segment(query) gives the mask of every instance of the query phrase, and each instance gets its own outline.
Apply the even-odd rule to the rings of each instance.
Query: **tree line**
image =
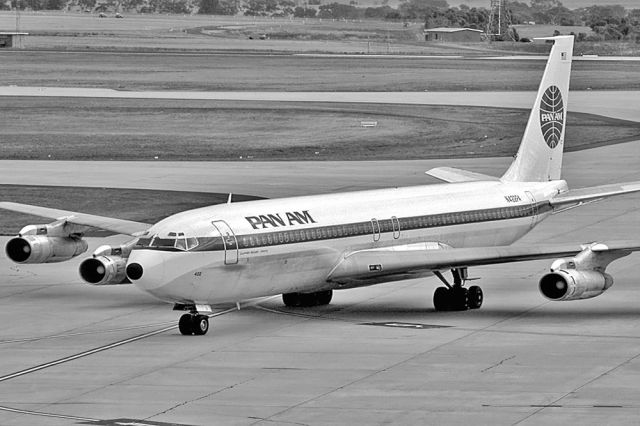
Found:
[[[391,7],[383,0],[383,5],[376,7],[359,7],[356,0],[350,0],[349,4],[334,2],[322,4],[323,0],[276,0],[8,0],[4,2],[0,1],[0,9],[54,10],[75,7],[96,12],[105,11],[152,13],[208,14],[331,19],[348,20],[377,19],[404,21],[423,21],[426,28],[443,27],[462,27],[485,30],[491,17],[487,8],[469,7],[463,4],[458,7],[450,7],[446,0],[405,0],[396,8]],[[571,10],[563,6],[560,0],[530,0],[529,2],[509,1],[506,12],[506,20],[514,24],[536,23],[562,26],[587,25],[593,30],[593,35],[578,34],[578,40],[627,40],[640,42],[640,9],[628,10],[621,6],[591,6]]]

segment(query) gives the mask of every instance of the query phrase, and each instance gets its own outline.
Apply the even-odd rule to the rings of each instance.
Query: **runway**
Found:
[[[297,91],[293,92],[217,91],[126,91],[107,89],[48,87],[0,86],[0,96],[55,97],[118,98],[139,99],[179,99],[288,102],[377,103],[480,106],[530,109],[535,99],[535,92],[518,91],[502,92],[311,92]],[[640,103],[636,101],[640,96],[640,91],[572,91],[568,105],[569,111],[588,113],[627,120],[640,121]]]
[[[185,338],[175,328],[177,313],[131,286],[91,287],[81,283],[76,273],[79,260],[57,265],[20,266],[8,263],[3,253],[0,264],[5,281],[0,288],[0,425],[118,424],[114,419],[133,419],[140,424],[175,423],[193,425],[228,424],[480,424],[635,423],[639,422],[640,290],[637,285],[638,254],[614,262],[608,270],[617,280],[613,288],[599,298],[578,302],[548,302],[537,292],[537,281],[551,263],[546,261],[476,268],[470,272],[481,279],[487,298],[481,310],[457,313],[435,313],[430,300],[436,280],[410,281],[339,292],[328,308],[286,311],[276,297],[236,311],[233,306],[220,306],[211,333],[203,338]],[[219,190],[223,186],[251,187],[267,196],[363,188],[425,182],[424,169],[445,163],[496,174],[509,162],[505,159],[435,160],[387,164],[355,163],[252,164],[238,170],[237,165],[218,163],[174,164],[160,168],[158,163],[107,163],[70,169],[70,163],[41,162],[52,183],[64,185],[65,179],[93,182],[97,165],[118,186],[162,187]],[[634,195],[584,207],[549,219],[521,242],[589,241],[602,238],[625,239],[640,238],[640,196]],[[640,141],[565,154],[565,176],[574,187],[626,180],[639,180]],[[194,177],[207,169],[211,175],[194,185]],[[293,176],[302,180],[284,189]],[[3,181],[9,162],[2,163]],[[103,241],[92,240],[90,250]]]

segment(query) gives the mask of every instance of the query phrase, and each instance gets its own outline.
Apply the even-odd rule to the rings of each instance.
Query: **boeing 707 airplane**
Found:
[[[89,248],[83,237],[88,228],[97,228],[131,236],[132,240],[118,247],[102,246],[80,265],[79,274],[90,285],[110,285],[130,282],[157,298],[174,304],[174,309],[188,311],[179,319],[179,331],[186,335],[203,335],[208,332],[210,305],[281,294],[285,306],[315,306],[329,304],[334,290],[353,288],[404,279],[434,275],[444,283],[434,291],[433,302],[436,311],[479,309],[484,297],[479,285],[468,286],[468,267],[555,257],[549,272],[539,280],[540,293],[552,300],[565,301],[596,297],[613,285],[613,278],[604,271],[611,262],[640,249],[640,241],[607,241],[584,244],[544,244],[537,246],[510,246],[550,215],[608,197],[640,191],[640,181],[570,190],[561,173],[573,40],[571,35],[546,39],[554,42],[517,155],[501,178],[445,167],[426,172],[446,183],[430,185],[231,203],[201,208],[173,215],[155,224],[149,224],[2,201],[1,208],[54,219],[50,224],[28,225],[6,244],[6,255],[16,263],[45,263],[66,261],[83,253]],[[451,280],[443,274],[451,271]]]

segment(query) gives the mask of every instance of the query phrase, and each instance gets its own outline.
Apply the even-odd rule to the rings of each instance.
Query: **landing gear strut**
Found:
[[[437,311],[460,311],[470,309],[477,309],[481,307],[483,300],[483,294],[482,289],[478,286],[472,286],[467,289],[463,286],[467,279],[467,268],[451,269],[454,283],[451,285],[439,271],[433,273],[444,283],[446,287],[439,287],[434,291],[433,302],[434,306]]]
[[[288,307],[307,307],[327,305],[331,302],[332,296],[332,290],[328,290],[312,293],[287,293],[282,295],[283,302]]]

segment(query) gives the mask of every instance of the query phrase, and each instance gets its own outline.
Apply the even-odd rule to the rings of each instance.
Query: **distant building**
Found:
[[[432,28],[424,30],[425,37],[425,41],[450,42],[478,42],[482,40],[483,31],[475,29],[465,28]]]
[[[24,42],[23,44],[24,38],[29,34],[22,32],[0,32],[0,48],[15,48],[20,49],[24,47]]]

